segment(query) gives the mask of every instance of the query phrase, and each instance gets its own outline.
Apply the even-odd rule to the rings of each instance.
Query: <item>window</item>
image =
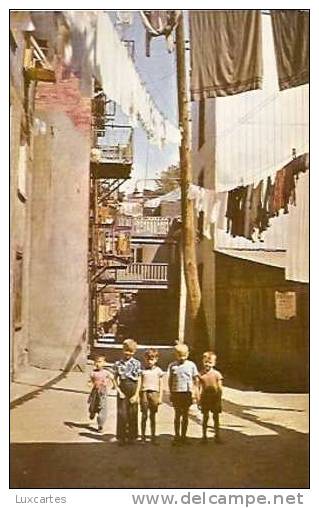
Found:
[[[135,247],[133,253],[133,262],[136,263],[142,263],[143,261],[143,248],[141,247]]]

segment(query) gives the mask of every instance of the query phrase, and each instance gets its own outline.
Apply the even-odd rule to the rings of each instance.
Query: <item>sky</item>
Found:
[[[134,40],[135,46],[135,65],[146,88],[150,93],[158,108],[174,125],[178,123],[176,76],[176,63],[175,52],[169,53],[167,49],[165,37],[152,38],[150,56],[146,58],[145,49],[145,29],[138,11],[131,11],[133,19],[133,25],[115,24],[123,40]],[[178,146],[173,144],[168,144],[162,149],[148,142],[146,135],[143,129],[139,127],[134,130],[134,168],[131,179],[120,188],[124,190],[133,190],[136,184],[140,191],[144,186],[151,188],[155,186],[154,178],[171,164],[177,163],[179,159]],[[112,21],[116,23],[117,17],[116,11],[108,11]]]

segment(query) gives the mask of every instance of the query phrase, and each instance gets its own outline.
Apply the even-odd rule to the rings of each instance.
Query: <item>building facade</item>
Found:
[[[88,33],[84,29],[90,25],[90,16],[83,13],[70,20],[61,13],[45,12],[13,12],[11,14],[11,74],[11,227],[11,306],[12,310],[11,367],[13,377],[29,364],[42,368],[63,370],[74,364],[82,366],[86,363],[88,317],[87,237],[88,233],[89,182],[91,103],[93,76],[89,70]]]
[[[291,227],[293,214],[301,214],[299,221],[308,231],[310,217],[303,212],[307,209],[308,195],[298,197],[298,186],[309,169],[305,167],[295,181],[297,197],[295,204],[291,201],[286,209],[270,220],[268,230],[260,236],[249,239],[227,232],[226,207],[224,211],[223,226],[211,224],[211,240],[203,235],[203,212],[198,213],[197,228],[197,249],[198,271],[202,294],[202,305],[206,321],[209,347],[217,351],[218,363],[229,377],[236,377],[261,388],[284,390],[304,390],[308,388],[309,348],[309,289],[307,279],[307,234],[299,236],[298,230]],[[272,37],[269,17],[263,16],[263,38],[265,61],[265,82],[262,91],[199,101],[192,104],[192,157],[194,184],[221,194],[251,184],[256,188],[261,181],[268,177],[274,182],[278,170],[295,163],[293,158],[306,159],[308,142],[308,85],[295,88],[283,93],[276,88],[275,58],[271,43]],[[294,248],[297,252],[293,256],[295,277],[287,276],[289,259]]]

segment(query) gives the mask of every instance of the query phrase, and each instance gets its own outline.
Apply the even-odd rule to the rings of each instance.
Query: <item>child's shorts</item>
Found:
[[[191,392],[171,392],[170,399],[175,409],[179,409],[183,411],[189,409],[189,408],[192,404],[192,396]]]
[[[200,399],[200,403],[201,411],[204,412],[208,412],[210,411],[214,413],[221,413],[222,411],[221,394],[215,392],[209,391],[205,391],[202,395]]]
[[[159,393],[160,392],[147,390],[148,391],[144,391],[140,392],[140,406],[142,413],[146,412],[149,410],[148,409],[152,412],[156,413],[158,409],[159,401]]]

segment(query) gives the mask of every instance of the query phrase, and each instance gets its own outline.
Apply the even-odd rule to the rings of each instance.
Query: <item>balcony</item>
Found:
[[[132,290],[133,289],[167,289],[168,285],[168,263],[133,263],[128,265],[125,269],[120,270],[112,269],[105,271],[105,282],[114,287]],[[103,284],[102,279],[98,283]]]
[[[24,59],[24,68],[25,76],[30,80],[48,82],[52,83],[56,82],[55,72],[52,65],[49,61],[47,57],[48,49],[46,41],[42,41],[43,46],[41,47],[39,42],[32,35],[27,37],[27,46],[25,50]]]
[[[91,168],[95,178],[100,179],[107,178],[122,179],[126,179],[130,177],[133,160],[133,146],[132,141],[133,135],[133,131],[132,127],[111,124],[107,124],[94,127],[93,133],[94,139],[94,145],[91,151]]]
[[[154,263],[150,264],[142,263],[132,263],[126,268],[127,269],[117,273],[117,281],[131,281],[154,282],[167,282],[167,276],[168,264],[164,263]]]
[[[170,218],[162,217],[133,217],[119,216],[116,221],[119,227],[125,227],[130,228],[131,234],[133,236],[158,237],[164,237],[168,235],[172,220]]]

